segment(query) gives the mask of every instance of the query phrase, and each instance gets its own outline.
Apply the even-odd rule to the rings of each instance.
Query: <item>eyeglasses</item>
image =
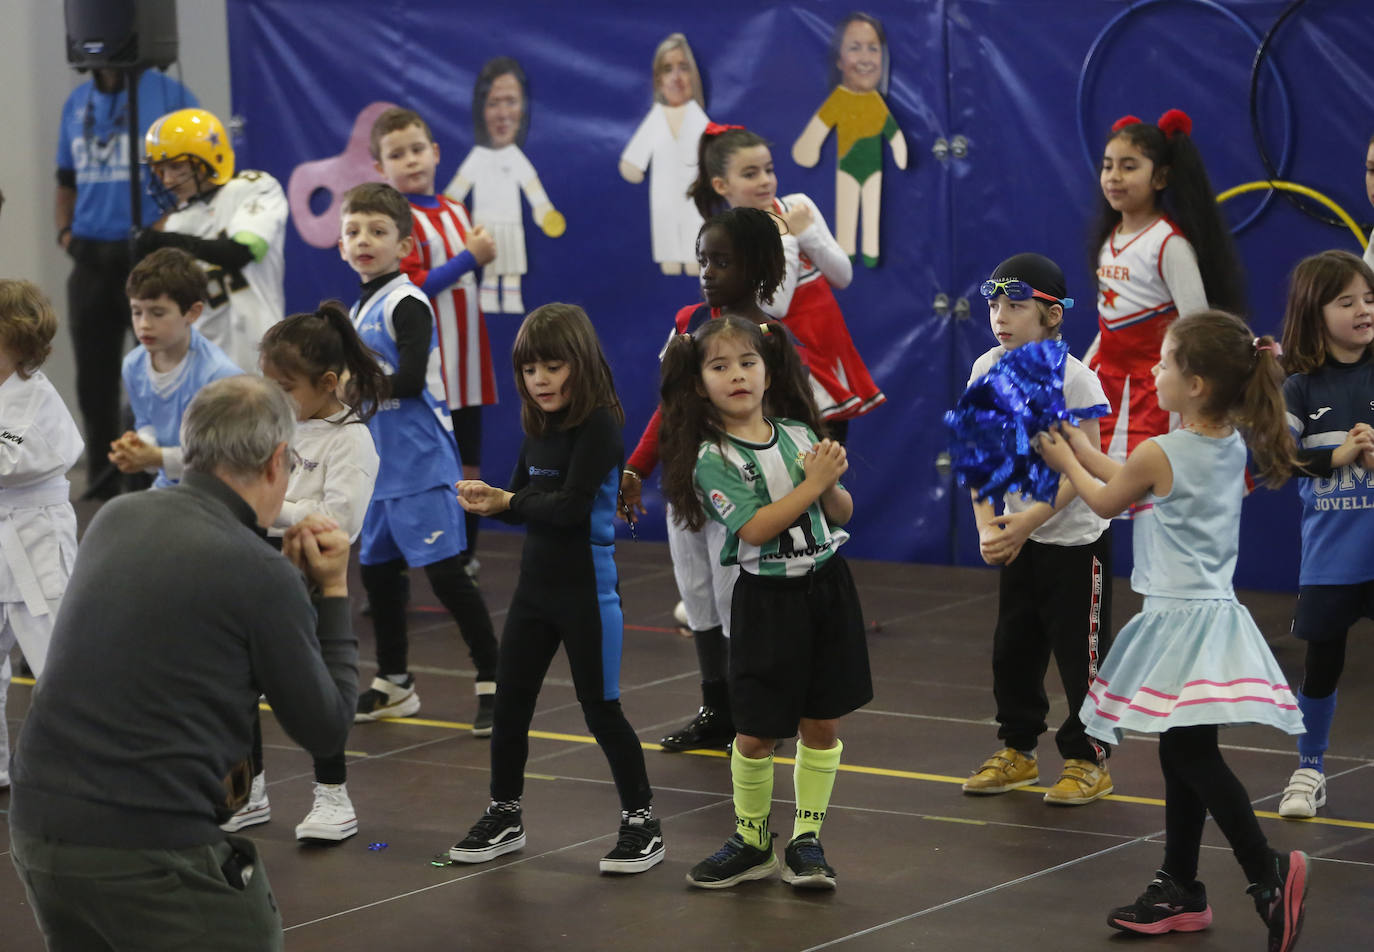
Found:
[[[1075,302],[1072,297],[1058,298],[1033,288],[1029,283],[1015,278],[993,278],[984,281],[979,287],[980,294],[986,299],[991,299],[1003,293],[1011,300],[1020,301],[1034,298],[1060,304],[1065,308],[1071,308]]]

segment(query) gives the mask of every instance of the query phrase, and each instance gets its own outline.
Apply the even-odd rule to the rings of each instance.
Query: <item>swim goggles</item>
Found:
[[[1020,301],[1034,298],[1060,304],[1066,309],[1073,307],[1074,299],[1070,297],[1061,299],[1035,289],[1027,282],[1014,278],[994,278],[983,281],[979,289],[981,295],[986,299],[991,299],[1003,293],[1011,300]]]

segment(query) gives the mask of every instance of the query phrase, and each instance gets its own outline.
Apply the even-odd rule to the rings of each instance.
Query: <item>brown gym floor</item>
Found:
[[[411,658],[424,706],[417,718],[357,726],[350,739],[349,791],[360,817],[360,834],[337,847],[299,847],[292,830],[310,806],[311,761],[264,715],[272,822],[246,831],[262,848],[292,950],[801,949],[1072,950],[1124,948],[1137,943],[1192,952],[1264,948],[1264,933],[1239,868],[1210,824],[1200,865],[1216,918],[1206,932],[1145,940],[1117,933],[1104,923],[1109,908],[1134,901],[1162,859],[1163,789],[1152,738],[1131,736],[1110,761],[1117,795],[1085,807],[1055,808],[1042,803],[1043,785],[988,799],[964,796],[958,784],[997,748],[988,659],[995,612],[995,574],[986,570],[856,561],[854,568],[869,623],[876,700],[844,723],[845,755],[822,837],[840,883],[835,893],[796,893],[776,878],[721,891],[691,890],[683,880],[689,867],[715,850],[733,829],[728,762],[722,753],[667,754],[654,741],[693,714],[699,701],[695,650],[670,619],[676,595],[665,545],[624,540],[617,550],[627,625],[622,684],[626,714],[644,741],[668,858],[645,875],[600,876],[596,861],[614,844],[619,809],[603,756],[588,736],[561,655],[551,670],[533,726],[525,805],[528,846],[483,866],[433,865],[465,831],[487,804],[488,745],[467,732],[474,706],[471,668],[454,626],[433,600],[422,572],[412,573]],[[1371,948],[1359,910],[1374,894],[1374,738],[1365,719],[1374,713],[1374,654],[1366,637],[1353,638],[1327,766],[1331,801],[1314,822],[1281,821],[1272,811],[1296,759],[1291,738],[1269,729],[1239,728],[1222,733],[1228,760],[1251,794],[1274,847],[1306,850],[1315,860],[1302,947],[1313,951]],[[521,537],[489,531],[481,537],[481,584],[499,631],[512,587]],[[41,950],[42,942],[6,853],[0,864],[0,947],[9,952]],[[1291,596],[1241,593],[1294,685],[1301,677],[1302,649],[1287,633]],[[791,742],[779,751],[773,823],[781,839],[791,834]],[[17,735],[33,689],[21,680],[11,688],[8,718]],[[1041,739],[1042,783],[1053,783],[1060,766],[1051,733]],[[1115,627],[1119,629],[1140,602],[1118,578]],[[370,625],[359,617],[364,685],[373,671]],[[1051,672],[1052,724],[1065,715]]]

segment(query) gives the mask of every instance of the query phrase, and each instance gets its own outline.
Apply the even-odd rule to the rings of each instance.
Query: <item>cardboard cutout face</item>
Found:
[[[483,115],[493,148],[500,148],[513,144],[519,131],[524,110],[524,98],[520,83],[514,75],[508,73],[495,78],[484,107]]]
[[[679,108],[692,98],[692,76],[685,52],[679,48],[671,50],[664,55],[656,81],[657,90],[661,94],[666,105]]]
[[[855,20],[846,27],[841,41],[837,63],[840,72],[842,85],[855,92],[867,92],[877,89],[882,76],[883,48],[882,43],[874,27],[865,21]]]

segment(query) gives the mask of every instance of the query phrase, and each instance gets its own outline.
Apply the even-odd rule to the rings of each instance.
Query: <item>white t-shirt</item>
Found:
[[[298,421],[292,445],[302,460],[290,477],[284,503],[270,533],[277,536],[312,512],[318,512],[336,520],[352,542],[358,538],[373,492],[379,465],[379,458],[369,428],[356,420],[344,422],[353,411],[346,409],[325,419]]]
[[[1098,517],[1077,495],[1066,507],[1052,516],[1031,534],[1030,539],[1043,544],[1069,546],[1085,545],[1095,541],[1107,526],[1109,521]],[[1064,370],[1064,402],[1067,409],[1080,409],[1108,404],[1107,399],[1096,374],[1071,355],[1066,355]],[[980,356],[973,365],[968,383],[972,383],[987,373],[1008,351],[999,344]],[[1004,497],[1006,513],[1018,513],[1030,509],[1038,501],[1018,493],[1007,493]]]

